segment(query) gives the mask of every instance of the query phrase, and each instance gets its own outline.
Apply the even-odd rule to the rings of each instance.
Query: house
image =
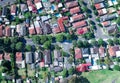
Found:
[[[88,67],[92,65],[89,63],[84,63],[86,64],[81,64],[76,67],[76,69],[78,72],[82,72],[89,71]]]
[[[42,8],[42,4],[40,0],[34,0],[35,5],[37,9],[37,10],[41,8]]]
[[[8,25],[5,29],[5,36],[10,37],[11,35],[11,29]]]
[[[118,46],[109,46],[108,48],[108,52],[111,57],[115,57],[116,56],[116,52],[119,51],[120,51],[120,47]]]
[[[33,23],[29,28],[29,34],[32,35],[36,34],[35,29]]]
[[[16,27],[16,32],[17,32],[19,36],[25,36],[26,34],[27,29],[26,26],[25,26],[22,24],[18,24]]]
[[[16,83],[23,83],[23,80],[21,79],[16,79]]]
[[[4,35],[3,30],[3,25],[0,25],[0,37],[2,37]]]
[[[21,13],[22,11],[23,13],[28,11],[27,5],[25,4],[20,4]]]
[[[2,9],[2,17],[5,18],[7,14],[7,7],[5,5]]]
[[[75,14],[80,12],[81,11],[79,7],[73,7],[75,8],[71,8],[70,11],[71,14]]]
[[[94,56],[94,58],[98,58],[99,48],[97,47],[92,47],[94,48],[90,48],[91,55],[92,59]]]
[[[58,59],[61,55],[61,54],[60,50],[54,50],[54,59]]]
[[[105,8],[97,10],[100,17],[101,16],[107,14],[107,10]]]
[[[41,68],[45,67],[45,63],[44,62],[40,62],[40,66]]]
[[[105,21],[101,23],[102,25],[102,26],[106,27],[111,25],[111,21]]]
[[[104,4],[102,3],[97,3],[94,5],[97,10],[103,8],[104,8]]]
[[[74,15],[70,18],[71,22],[72,22],[84,19],[85,18],[84,14],[76,14],[78,15]]]
[[[116,12],[116,8],[112,7],[111,7],[106,10],[108,10],[108,14],[109,12],[110,14]]]
[[[52,32],[56,34],[57,33],[61,32],[61,31],[57,23],[55,24],[53,24],[52,27]]]
[[[68,1],[70,2],[66,2],[66,4],[65,4],[67,8],[71,8],[77,6],[78,6],[78,2],[76,1]]]
[[[5,53],[4,55],[4,59],[7,60],[11,61],[10,60],[10,53]]]
[[[75,50],[75,59],[81,59],[82,57],[82,52],[80,48],[76,47],[75,46],[74,52]]]
[[[42,30],[38,21],[34,21],[34,24],[36,31],[37,34],[42,34]]]
[[[79,22],[72,23],[72,24],[74,28],[78,28],[82,27],[87,26],[87,22],[85,21],[77,21]]]
[[[25,59],[27,64],[32,64],[34,62],[34,58],[32,52],[26,52],[26,54]]]
[[[116,33],[118,28],[117,27],[116,23],[115,25],[112,25],[106,28],[108,34]]]
[[[53,68],[54,72],[60,72],[64,69],[61,67],[55,67]]]
[[[42,23],[43,22],[47,21],[52,17],[48,16],[41,16]]]
[[[60,66],[59,65],[57,59],[54,59],[53,63],[54,67]]]
[[[25,61],[23,55],[23,53],[21,52],[16,52],[16,56],[14,57],[16,57],[16,61],[17,67],[21,68],[25,68]]]
[[[45,50],[44,53],[45,57],[44,55],[45,64],[47,65],[50,65],[52,61],[51,55],[51,51],[49,50]]]
[[[3,59],[3,54],[0,54],[0,66],[1,64],[1,63]]]
[[[109,6],[113,6],[113,4],[111,0],[108,0],[108,4]]]
[[[88,32],[88,28],[86,27],[82,27],[84,28],[78,28],[77,30],[77,34],[80,35],[84,34]]]
[[[99,3],[105,1],[103,0],[93,0],[94,3]]]
[[[16,5],[11,5],[11,11],[10,9],[11,15],[15,16],[17,12],[17,8]]]
[[[63,25],[64,17],[61,17],[60,19],[59,17],[57,21],[61,32],[65,32],[64,23]]]
[[[33,4],[31,0],[27,0],[27,3],[29,11],[33,11],[31,12],[36,13],[37,11],[37,9],[36,9],[34,4]]]
[[[100,57],[105,57],[105,47],[100,46],[102,47],[99,48],[99,53]]]
[[[41,61],[42,57],[41,59],[41,52],[34,52],[34,54],[36,62],[37,62]]]
[[[118,14],[116,13],[112,13],[114,14],[105,15],[100,17],[100,20],[101,22],[110,20],[114,19],[118,17]]]
[[[89,57],[90,52],[89,48],[83,48],[81,50],[82,52],[82,56],[85,57]]]

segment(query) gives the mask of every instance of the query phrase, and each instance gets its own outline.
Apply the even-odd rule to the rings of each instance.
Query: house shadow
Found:
[[[79,78],[78,77],[78,81],[80,81],[80,83],[90,83],[90,81],[86,78],[82,76]]]

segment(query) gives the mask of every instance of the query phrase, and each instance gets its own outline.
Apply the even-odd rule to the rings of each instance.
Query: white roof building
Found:
[[[37,9],[38,9],[42,8],[42,3],[40,2],[36,2],[38,3],[35,3]]]

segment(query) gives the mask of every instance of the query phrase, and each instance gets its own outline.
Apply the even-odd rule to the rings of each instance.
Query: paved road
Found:
[[[0,1],[0,6],[4,7],[5,6],[9,3],[9,4],[13,4],[16,0],[2,0],[4,1]]]

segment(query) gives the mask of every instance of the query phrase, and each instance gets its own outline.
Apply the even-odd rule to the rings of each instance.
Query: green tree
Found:
[[[91,43],[92,46],[98,46],[98,42],[94,39],[92,39],[90,43]]]
[[[114,65],[114,69],[118,71],[120,71],[120,66],[118,65]]]
[[[70,41],[72,40],[72,35],[68,34],[67,33],[66,38],[69,42]]]
[[[73,67],[69,69],[68,72],[69,75],[73,75],[75,71]]]
[[[84,48],[88,48],[90,45],[88,41],[84,41],[83,44]]]
[[[64,34],[60,34],[56,35],[56,41],[58,42],[62,42],[66,39],[65,38]]]
[[[97,17],[98,15],[98,14],[97,10],[94,10],[94,13]]]
[[[50,49],[51,47],[51,42],[50,41],[46,41],[43,45],[44,48],[46,49]]]
[[[21,42],[19,42],[17,43],[15,48],[17,49],[15,50],[22,51],[24,48],[24,44]]]
[[[40,43],[43,44],[47,41],[49,41],[46,39],[48,39],[46,35],[42,35],[41,37],[40,35]]]
[[[10,38],[4,38],[4,44],[7,46],[11,44]]]
[[[112,39],[108,39],[107,42],[110,44],[108,45],[113,45],[113,40]]]
[[[75,40],[72,41],[74,47],[78,46],[77,45],[77,41]]]
[[[94,5],[91,5],[91,7],[94,11],[96,9]]]
[[[98,45],[101,46],[105,45],[105,41],[104,43],[103,39],[100,38],[98,41]]]
[[[26,51],[32,51],[32,46],[30,45],[26,45],[25,47]]]
[[[118,23],[116,24],[120,24],[120,17],[118,17],[116,22]]]
[[[116,38],[114,38],[113,41],[114,44],[118,45],[119,44],[119,40]]]
[[[31,13],[30,12],[27,12],[24,14],[25,18],[29,19],[27,18],[31,18]]]
[[[38,36],[32,36],[32,39],[35,44],[40,44],[40,37]]]
[[[78,46],[79,48],[83,47],[83,41],[79,40],[78,42]]]
[[[65,69],[64,68],[62,73],[64,74],[61,76],[66,77],[67,77],[67,70]]]
[[[83,12],[87,12],[88,10],[89,9],[85,6],[82,7]]]

